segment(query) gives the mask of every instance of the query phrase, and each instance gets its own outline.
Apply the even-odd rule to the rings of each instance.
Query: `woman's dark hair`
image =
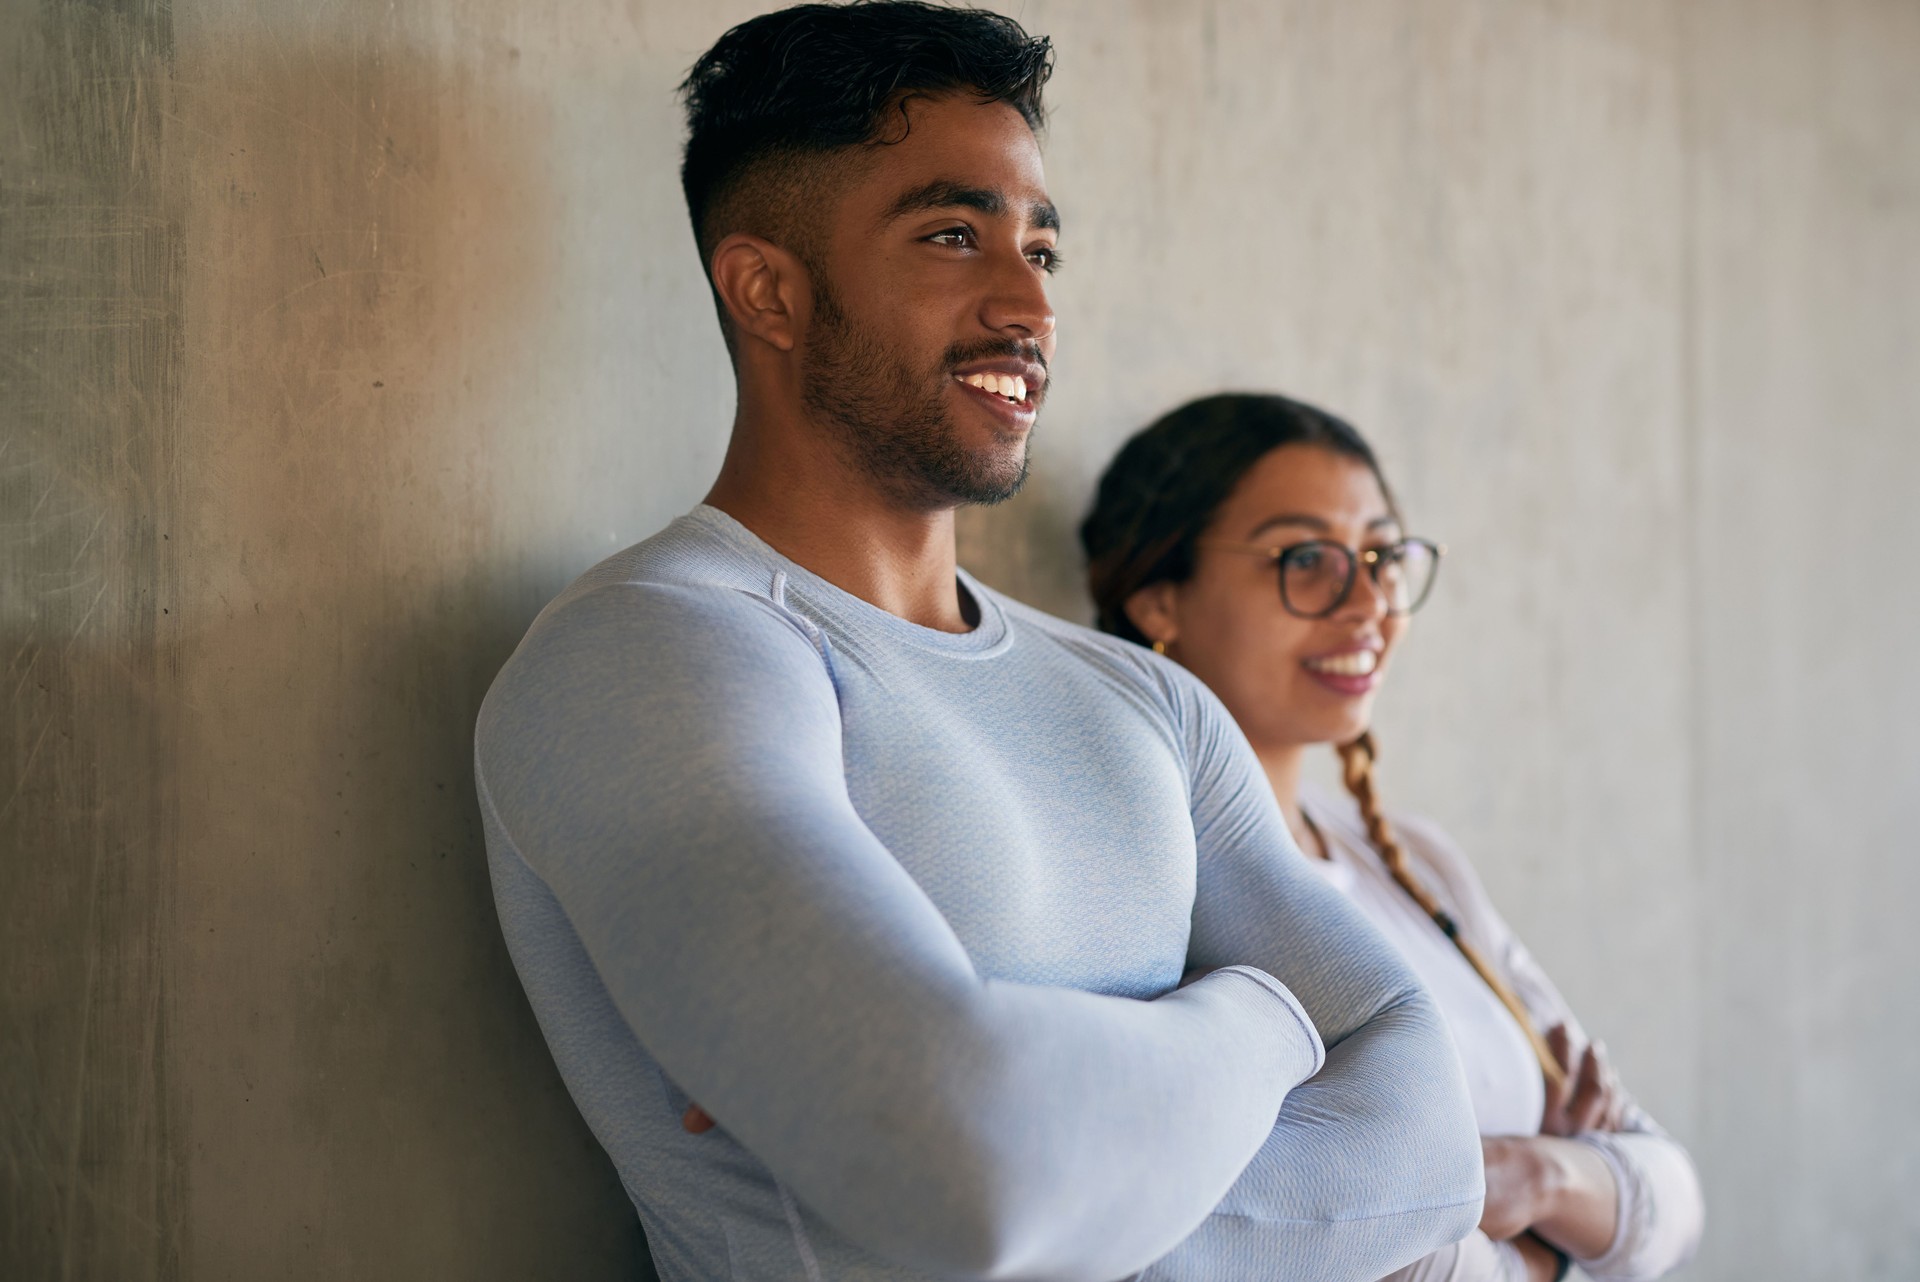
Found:
[[[878,139],[885,115],[907,95],[967,91],[983,103],[1002,102],[1014,107],[1037,134],[1043,124],[1042,89],[1052,70],[1050,40],[1032,37],[1012,18],[982,10],[903,0],[870,0],[851,4],[803,4],[751,19],[729,30],[694,64],[681,87],[690,125],[682,169],[683,189],[703,259],[725,230],[708,225],[711,214],[750,169],[764,169],[750,178],[791,184],[796,170],[827,154]]]
[[[1100,629],[1144,645],[1147,641],[1127,616],[1124,603],[1138,590],[1160,581],[1184,582],[1194,571],[1194,542],[1247,471],[1271,450],[1293,444],[1312,444],[1361,461],[1373,472],[1391,506],[1393,497],[1371,447],[1349,423],[1319,408],[1275,394],[1223,393],[1191,401],[1160,418],[1128,440],[1102,475],[1092,509],[1079,529]]]

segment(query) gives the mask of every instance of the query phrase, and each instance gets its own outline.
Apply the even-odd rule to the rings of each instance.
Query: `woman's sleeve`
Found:
[[[1530,1282],[1526,1264],[1518,1249],[1509,1242],[1495,1241],[1476,1229],[1465,1238],[1442,1248],[1381,1280],[1381,1282]]]
[[[1697,1249],[1704,1222],[1704,1207],[1697,1176],[1685,1150],[1636,1107],[1632,1109],[1628,1123],[1639,1127],[1612,1133],[1586,1132],[1574,1138],[1594,1148],[1612,1169],[1619,1195],[1619,1209],[1614,1241],[1603,1255],[1589,1259],[1574,1257],[1588,1275],[1599,1282],[1656,1279],[1687,1262]]]
[[[1697,1249],[1704,1226],[1704,1203],[1696,1171],[1685,1149],[1629,1098],[1621,1131],[1588,1131],[1573,1137],[1597,1151],[1614,1175],[1618,1206],[1615,1232],[1609,1250],[1594,1258],[1572,1257],[1595,1282],[1644,1282],[1664,1275],[1686,1263]],[[1472,867],[1449,839],[1428,823],[1403,820],[1398,823],[1404,839],[1440,879],[1459,912],[1463,929],[1494,959],[1542,1031],[1561,1023],[1567,1027],[1573,1055],[1581,1054],[1589,1039],[1561,993],[1491,902]]]

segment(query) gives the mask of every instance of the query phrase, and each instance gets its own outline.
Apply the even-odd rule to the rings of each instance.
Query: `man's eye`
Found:
[[[1044,271],[1050,274],[1058,270],[1063,261],[1058,251],[1050,246],[1043,246],[1030,251],[1027,255],[1028,260]]]
[[[927,238],[929,242],[955,248],[965,248],[971,240],[971,232],[965,228],[954,228],[933,234]]]

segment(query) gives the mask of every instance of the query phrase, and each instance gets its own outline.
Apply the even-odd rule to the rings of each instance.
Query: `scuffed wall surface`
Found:
[[[523,1002],[493,921],[470,776],[471,725],[481,694],[556,576],[582,556],[569,480],[579,449],[608,428],[607,416],[568,414],[583,371],[570,325],[601,301],[565,287],[565,245],[608,239],[567,233],[563,165],[588,149],[554,155],[556,95],[590,48],[591,32],[557,33],[563,58],[464,8],[345,3],[261,7],[205,3],[180,11],[172,150],[189,190],[184,309],[189,337],[180,439],[182,650],[176,1039],[196,1275],[217,1278],[632,1276],[643,1251],[623,1195],[562,1090]],[[598,468],[606,482],[633,478],[634,461]],[[615,506],[605,491],[577,504]]]
[[[632,1278],[645,1266],[632,1216],[548,1061],[493,924],[466,761],[478,697],[542,601],[581,568],[696,502],[720,460],[732,389],[680,205],[673,84],[702,47],[761,3],[178,0],[173,6],[0,0],[0,650],[8,665],[0,781],[0,1272],[9,1277]],[[962,520],[962,557],[990,583],[1083,618],[1073,527],[1111,450],[1159,409],[1222,385],[1276,387],[1340,409],[1377,440],[1418,527],[1452,545],[1445,581],[1383,703],[1391,798],[1447,824],[1651,1108],[1695,1148],[1711,1200],[1699,1279],[1909,1278],[1920,1265],[1911,1217],[1920,1041],[1901,1025],[1920,960],[1897,914],[1911,898],[1920,685],[1904,658],[1920,609],[1902,551],[1912,545],[1920,283],[1920,10],[1896,0],[1587,0],[1583,3],[1037,0],[1007,9],[1059,44],[1048,174],[1067,221],[1059,374],[1027,494]]]
[[[179,220],[167,193],[163,138],[171,32],[162,6],[134,4],[116,10],[64,4],[0,8],[0,655],[4,728],[0,730],[0,1272],[9,1277],[148,1278],[177,1277],[185,1207],[171,1036],[175,765],[170,742],[177,549],[171,542],[181,333]]]

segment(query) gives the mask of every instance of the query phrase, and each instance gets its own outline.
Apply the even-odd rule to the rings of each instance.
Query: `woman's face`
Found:
[[[1268,558],[1204,543],[1195,549],[1195,572],[1187,582],[1144,588],[1129,604],[1129,612],[1150,640],[1166,641],[1168,651],[1218,695],[1258,750],[1349,740],[1369,726],[1374,698],[1407,620],[1387,613],[1387,603],[1363,565],[1357,567],[1350,595],[1329,616],[1302,619],[1282,605],[1277,564]],[[1273,548],[1328,538],[1358,551],[1391,543],[1402,533],[1375,475],[1364,462],[1313,444],[1292,444],[1270,451],[1251,468],[1221,506],[1202,538]]]

